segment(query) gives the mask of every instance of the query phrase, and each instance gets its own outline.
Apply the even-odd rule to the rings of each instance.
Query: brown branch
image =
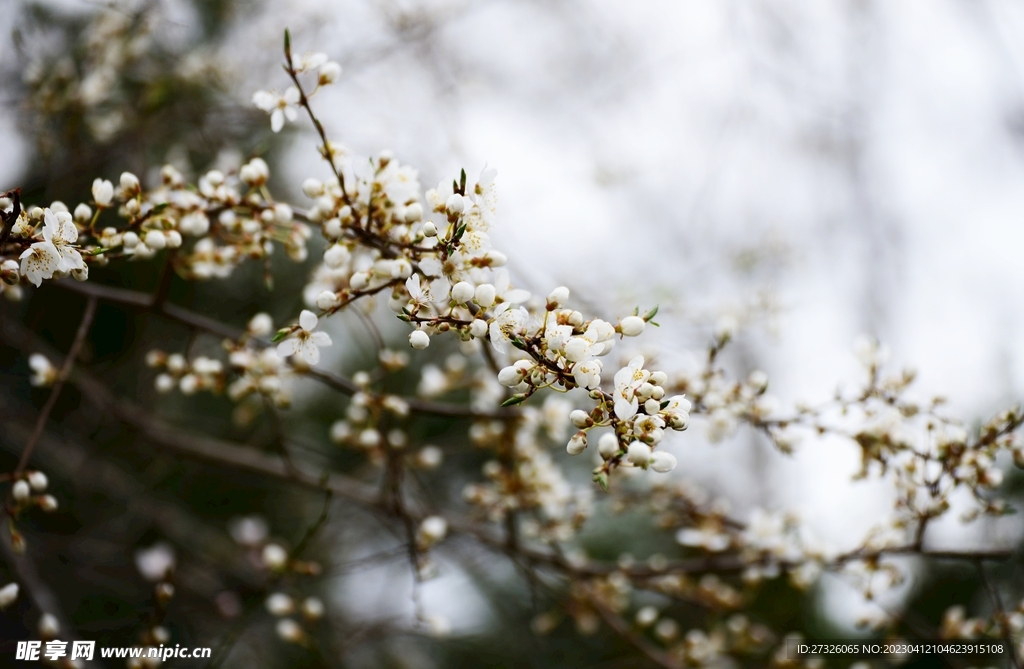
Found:
[[[231,340],[239,340],[246,334],[243,330],[170,303],[155,303],[153,296],[146,293],[88,282],[58,281],[54,285],[70,291],[100,299],[106,302],[152,311],[194,329]],[[402,398],[414,412],[452,418],[509,418],[519,415],[519,411],[513,408],[486,410],[477,410],[467,406],[436,402],[414,398]],[[350,379],[326,370],[310,368],[303,373],[331,388],[351,396],[364,390]],[[264,348],[271,345],[267,342],[250,337],[249,342]]]
[[[37,419],[34,430],[25,446],[13,475],[15,479],[19,478],[26,470],[36,445],[42,434],[50,414],[70,373],[72,367],[80,352],[93,320],[97,305],[97,298],[93,296],[89,298],[72,344],[55,380],[49,396]]]
[[[84,396],[112,416],[134,428],[141,437],[153,445],[189,458],[230,469],[263,475],[321,492],[329,490],[336,496],[383,515],[397,517],[389,500],[383,500],[376,488],[339,472],[318,475],[297,467],[290,469],[282,458],[262,453],[252,448],[213,438],[192,434],[167,425],[152,416],[151,412],[129,401],[115,397],[106,386],[80,370],[72,379],[83,391]],[[619,572],[640,581],[676,573],[737,572],[757,563],[734,555],[696,557],[672,561],[663,570],[641,565],[625,569],[614,563],[572,562],[556,552],[546,549],[519,545],[517,555],[535,564],[547,566],[572,579],[599,577]],[[843,554],[825,567],[834,569],[848,562],[864,559],[875,559],[889,555],[920,555],[926,558],[960,560],[1005,560],[1012,554],[1008,549],[963,551],[916,549],[913,544],[870,552],[859,550]],[[445,516],[451,533],[470,536],[480,544],[503,554],[509,554],[508,538],[482,523],[457,516]],[[5,318],[0,320],[5,342],[23,349],[40,346],[22,326]],[[418,522],[428,515],[422,510],[405,507],[402,513],[410,520]],[[778,563],[781,568],[797,567],[790,563]]]
[[[666,669],[682,669],[683,664],[654,644],[641,634],[632,629],[628,623],[615,613],[597,603],[591,602],[592,606],[604,622],[621,637],[631,644],[653,662]]]
[[[16,578],[23,586],[29,598],[37,610],[42,614],[48,613],[57,619],[59,627],[59,639],[71,642],[80,639],[74,633],[73,629],[63,611],[59,598],[39,574],[31,558],[24,554],[18,555],[10,543],[10,534],[6,532],[0,532],[3,536],[0,540],[0,553]],[[92,662],[83,662],[83,667],[96,667]]]

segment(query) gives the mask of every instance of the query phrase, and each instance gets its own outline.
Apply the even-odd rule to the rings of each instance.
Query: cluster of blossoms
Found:
[[[992,495],[1003,477],[996,458],[1007,452],[1024,465],[1024,448],[1016,434],[1024,415],[1015,409],[996,416],[975,437],[938,411],[939,403],[907,400],[913,374],[883,375],[880,348],[870,343],[860,348],[869,381],[849,398],[783,415],[762,371],[732,379],[717,362],[735,332],[732,323],[719,324],[702,368],[691,372],[653,369],[646,357],[621,350],[655,324],[656,308],[605,321],[572,308],[569,288],[557,287],[543,299],[513,285],[505,254],[492,247],[488,230],[497,222],[496,170],[484,168],[473,184],[464,173],[422,193],[417,172],[386,151],[365,159],[329,139],[310,107],[311,96],[340,77],[341,68],[320,53],[294,58],[286,45],[286,68],[293,85],[280,94],[260,90],[253,98],[276,132],[305,109],[321,138],[320,152],[333,175],[301,183],[306,207],[276,201],[269,192],[269,166],[255,157],[233,172],[208,171],[190,185],[174,167],[163,167],[160,184],[148,190],[129,172],[114,183],[97,178],[88,203],[22,209],[17,194],[0,203],[9,231],[0,245],[0,262],[5,296],[18,298],[24,285],[70,276],[86,282],[90,264],[159,258],[186,280],[227,278],[245,260],[267,263],[277,245],[295,262],[305,261],[315,231],[324,250],[302,291],[305,305],[293,322],[276,330],[268,314],[257,313],[237,336],[222,336],[221,354],[204,356],[151,350],[147,356],[158,392],[223,393],[241,409],[248,403],[268,412],[289,408],[294,377],[326,379],[352,396],[329,429],[331,442],[362,454],[386,494],[382,507],[403,519],[418,580],[431,572],[427,555],[460,527],[440,513],[410,513],[400,486],[404,468],[435,469],[445,457],[438,446],[412,447],[412,414],[419,409],[470,419],[467,440],[484,454],[480,477],[460,489],[474,526],[507,529],[506,551],[534,550],[525,563],[545,562],[566,578],[562,609],[536,618],[534,629],[548,632],[567,614],[583,634],[596,632],[604,622],[682,666],[721,666],[731,657],[764,656],[778,640],[766,627],[737,612],[751,601],[759,584],[785,574],[796,588],[809,588],[824,569],[845,570],[864,581],[869,597],[882,575],[891,586],[903,576],[885,554],[921,551],[926,526],[953,508],[953,495],[966,490],[974,504],[965,519],[1007,512],[1005,503]],[[753,508],[744,521],[678,476],[668,436],[689,428],[692,414],[701,419],[714,442],[747,424],[788,453],[802,432],[844,436],[862,449],[862,476],[888,477],[897,491],[894,517],[846,554],[821,547],[792,515]],[[285,575],[319,575],[321,567],[270,539],[262,519],[246,518],[231,524],[230,533],[275,587],[263,600],[282,640],[306,646],[325,610],[321,600],[289,588]],[[405,325],[410,352],[378,347],[379,369],[341,380],[321,365],[321,351],[333,343],[327,320],[350,308],[368,319],[379,300]],[[657,553],[640,560],[627,553],[611,564],[592,562],[579,535],[588,520],[606,511],[638,513],[675,539],[676,559]],[[153,548],[139,559],[140,570],[155,582],[158,615],[173,596],[173,558]],[[56,508],[40,472],[10,478],[13,515],[29,505]],[[953,612],[942,630],[949,637],[1023,628],[1024,612],[992,624],[968,621]],[[724,614],[706,629],[688,628],[657,602],[682,602]],[[607,494],[598,499],[595,486],[576,487],[562,452],[579,457],[592,441],[593,479]],[[385,391],[389,372],[420,370],[416,398]],[[53,385],[58,374],[45,357],[30,358],[34,385]],[[153,646],[170,638],[159,624],[146,629],[141,643]],[[440,362],[420,364],[423,349],[457,350]],[[467,412],[453,413],[452,397],[469,394]],[[100,227],[101,218],[115,215],[121,223]],[[799,666],[776,654],[774,666]],[[0,606],[17,593],[0,589]],[[316,84],[307,94],[302,81],[313,76]]]

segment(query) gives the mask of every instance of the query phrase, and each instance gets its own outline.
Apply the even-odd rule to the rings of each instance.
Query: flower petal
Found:
[[[316,328],[318,321],[316,314],[309,310],[303,310],[300,314],[299,323],[303,330],[308,332],[313,330]]]
[[[287,357],[296,353],[300,346],[300,341],[295,338],[290,338],[278,343],[277,352],[281,357]]]
[[[310,341],[317,346],[331,346],[333,342],[328,334],[324,332],[314,332],[310,337]]]
[[[320,356],[319,350],[317,346],[311,342],[307,342],[299,351],[299,355],[306,364],[311,366],[316,365],[319,360]]]
[[[284,124],[284,115],[281,109],[275,109],[271,115],[271,125],[272,131],[276,133],[280,131]]]

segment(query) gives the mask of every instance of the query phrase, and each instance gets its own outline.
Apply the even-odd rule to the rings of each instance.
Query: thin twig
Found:
[[[69,281],[57,281],[53,284],[70,291],[100,299],[106,302],[155,311],[167,318],[202,332],[237,341],[247,334],[243,330],[173,304],[165,302],[156,307],[152,296],[146,293],[89,282]],[[417,413],[456,418],[490,418],[505,419],[518,416],[521,412],[514,408],[487,410],[477,410],[467,406],[430,401],[412,397],[403,398],[411,410]],[[348,378],[322,369],[310,368],[305,374],[331,388],[347,395],[353,395],[364,390]],[[270,345],[267,341],[249,338],[255,346],[266,347]]]
[[[999,623],[1001,634],[1008,647],[1008,654],[1014,669],[1021,669],[1021,663],[1001,598],[998,592],[988,577],[983,564],[981,560],[976,560],[975,564],[979,577],[991,600],[994,608],[994,613]]]
[[[84,343],[96,312],[97,300],[96,296],[91,296],[88,300],[74,339],[68,353],[60,369],[49,396],[37,419],[34,430],[24,448],[13,476],[17,478],[23,474],[28,465],[35,447],[43,433],[47,421]]]

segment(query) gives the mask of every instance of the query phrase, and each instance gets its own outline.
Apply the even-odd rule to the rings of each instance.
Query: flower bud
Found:
[[[284,593],[276,592],[269,595],[265,603],[265,606],[268,612],[275,616],[281,617],[291,614],[295,608],[293,599]]]
[[[276,624],[276,632],[281,639],[287,642],[294,643],[300,643],[305,639],[305,634],[300,625],[293,620],[287,618],[283,618]]]
[[[303,181],[301,188],[304,194],[311,199],[319,198],[324,192],[324,186],[322,182],[314,178],[308,178]]]
[[[323,617],[325,609],[323,602],[319,598],[313,597],[307,597],[302,604],[302,612],[304,617],[308,620],[317,620]]]
[[[122,237],[122,243],[125,249],[133,249],[138,245],[140,241],[138,235],[132,231],[127,231]]]
[[[449,215],[455,215],[463,213],[465,205],[464,204],[464,198],[459,193],[455,193],[448,197],[445,207]]]
[[[13,499],[17,502],[24,502],[29,498],[31,493],[29,483],[24,480],[17,480],[12,487],[12,493]]]
[[[475,293],[475,288],[469,283],[464,281],[460,281],[453,286],[451,290],[451,298],[458,304],[463,304],[474,297]]]
[[[581,430],[574,434],[568,443],[566,449],[569,455],[578,455],[586,449],[587,445],[587,438],[586,433]]]
[[[627,451],[627,459],[633,464],[641,467],[645,466],[650,462],[652,455],[652,451],[649,445],[635,441],[629,444]]]
[[[19,592],[19,587],[17,583],[10,583],[0,589],[0,609],[3,609],[15,602]]]
[[[73,215],[75,220],[81,223],[87,223],[92,217],[93,213],[91,207],[84,203],[80,203],[75,209]]]
[[[650,627],[658,618],[658,610],[652,606],[644,606],[637,613],[635,619],[637,625],[642,628]]]
[[[103,207],[109,206],[112,200],[114,192],[113,186],[110,181],[97,178],[92,185],[92,194],[95,202],[98,206]]]
[[[59,623],[55,616],[49,613],[44,613],[39,620],[38,627],[39,635],[45,640],[54,639],[60,630]]]
[[[484,254],[484,258],[490,267],[504,267],[507,263],[507,257],[504,253],[491,249]]]
[[[594,423],[588,412],[578,409],[572,411],[569,416],[570,420],[575,427],[582,429],[592,426]]]
[[[123,172],[120,176],[119,182],[122,189],[129,194],[136,194],[140,189],[140,183],[138,178],[133,174],[129,172]]]
[[[414,348],[420,350],[427,348],[430,343],[430,337],[424,330],[416,330],[410,333],[409,338],[410,345]]]
[[[423,224],[422,229],[424,236],[429,238],[437,236],[437,230],[435,224],[429,221],[428,221]]]
[[[552,310],[557,308],[564,304],[568,300],[570,293],[569,289],[563,285],[554,289],[547,297],[547,309]]]
[[[36,492],[44,492],[48,485],[48,478],[42,471],[33,471],[28,473],[27,480],[32,489]]]
[[[364,271],[353,273],[350,279],[350,288],[355,291],[361,291],[369,285],[369,274]]]
[[[16,285],[20,280],[20,270],[17,261],[10,259],[0,264],[0,275],[2,275],[2,280],[9,285]]]
[[[336,244],[330,247],[324,254],[324,262],[327,267],[333,269],[337,269],[343,266],[350,258],[350,252],[344,245]]]
[[[646,323],[643,319],[637,316],[630,316],[620,320],[620,332],[625,336],[638,336],[644,331]]]
[[[338,304],[338,298],[336,294],[329,290],[324,290],[316,297],[316,306],[323,311],[330,310]]]
[[[57,499],[52,495],[44,495],[39,498],[39,506],[44,512],[51,513],[56,511],[59,506]]]
[[[329,61],[321,66],[319,69],[318,81],[320,85],[326,85],[334,83],[340,78],[342,71],[341,65],[333,61]]]
[[[500,370],[497,377],[500,384],[507,387],[513,387],[521,383],[524,377],[523,371],[514,366],[507,366]]]
[[[163,234],[165,235],[166,241],[166,246],[169,248],[179,248],[183,242],[181,234],[176,230],[171,230]]]
[[[425,549],[430,547],[438,543],[446,536],[448,528],[446,520],[439,516],[431,516],[424,519],[419,526],[417,533],[417,543]]]
[[[660,403],[655,399],[651,398],[646,400],[643,405],[645,412],[649,415],[656,415],[660,410]]]
[[[474,337],[479,338],[486,336],[488,329],[487,323],[481,319],[474,319],[470,326],[470,332]]]
[[[609,459],[615,456],[619,450],[619,442],[617,436],[613,433],[605,433],[600,438],[598,442],[598,451],[602,458]]]
[[[331,240],[338,240],[342,235],[343,231],[341,221],[336,217],[330,219],[323,224],[323,232],[326,237]]]
[[[420,221],[423,215],[423,209],[421,203],[413,203],[406,207],[404,214],[404,221],[411,224]],[[436,235],[436,228],[435,233]]]
[[[271,543],[266,545],[262,552],[262,558],[265,565],[270,569],[276,571],[281,571],[286,567],[288,558],[287,552],[280,545]]]
[[[151,230],[146,233],[144,240],[145,244],[150,248],[156,250],[162,250],[166,245],[166,238],[162,232],[157,230]]]
[[[492,284],[484,283],[476,287],[475,294],[476,301],[482,308],[488,308],[494,304],[496,297],[496,289]]]
[[[667,473],[673,470],[677,466],[677,461],[675,457],[669,453],[659,450],[651,455],[651,461],[650,468],[659,473]]]

